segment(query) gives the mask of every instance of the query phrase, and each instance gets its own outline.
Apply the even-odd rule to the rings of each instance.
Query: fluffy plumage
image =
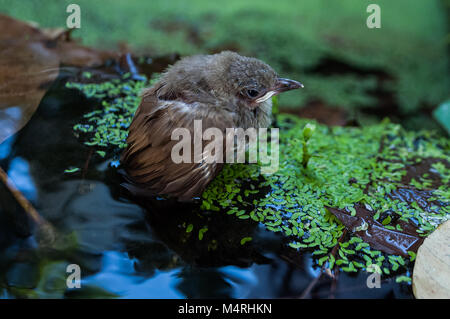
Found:
[[[218,174],[223,164],[219,163],[174,163],[171,158],[171,149],[178,142],[171,140],[172,130],[182,127],[189,129],[194,137],[193,126],[194,120],[202,120],[203,130],[213,126],[225,133],[225,128],[251,128],[269,127],[271,120],[271,101],[270,96],[287,90],[301,87],[300,83],[290,80],[280,79],[272,68],[263,62],[254,58],[244,57],[228,50],[218,54],[187,57],[177,62],[166,71],[155,85],[143,92],[141,102],[129,130],[128,147],[122,155],[121,161],[125,168],[127,182],[123,185],[134,194],[144,196],[156,194],[166,194],[182,200],[189,200],[200,195],[212,179]]]

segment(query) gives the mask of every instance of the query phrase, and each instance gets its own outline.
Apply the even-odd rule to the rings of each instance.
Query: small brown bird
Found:
[[[127,182],[123,184],[131,193],[140,196],[163,194],[185,201],[200,196],[208,184],[221,170],[223,163],[175,163],[171,157],[172,147],[178,142],[171,139],[173,130],[181,127],[190,129],[193,136],[194,120],[202,120],[203,129],[214,127],[225,133],[226,128],[264,128],[269,126],[271,122],[272,96],[282,92],[303,87],[299,82],[278,77],[277,73],[268,65],[258,59],[241,56],[235,52],[226,51],[213,55],[201,55],[183,58],[168,69],[153,86],[143,91],[141,102],[130,127],[127,140],[128,146],[122,156],[121,161],[125,169]]]

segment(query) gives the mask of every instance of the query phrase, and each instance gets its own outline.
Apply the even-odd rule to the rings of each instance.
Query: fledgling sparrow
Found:
[[[194,120],[202,120],[203,129],[214,127],[225,133],[225,128],[267,128],[271,122],[272,96],[282,92],[303,87],[299,82],[278,77],[277,73],[267,64],[255,58],[245,57],[231,51],[226,51],[213,55],[201,55],[183,58],[168,69],[153,86],[143,91],[141,102],[130,127],[127,140],[128,146],[121,158],[127,182],[123,184],[131,193],[140,196],[163,194],[185,201],[201,195],[208,184],[220,171],[223,163],[174,163],[171,157],[172,147],[178,142],[171,139],[172,131],[177,128],[184,127],[193,130]]]

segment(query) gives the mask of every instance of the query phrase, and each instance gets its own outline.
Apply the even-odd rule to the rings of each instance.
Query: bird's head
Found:
[[[223,76],[225,80],[224,86],[228,88],[229,94],[233,95],[244,105],[252,109],[271,98],[272,96],[277,95],[283,92],[304,87],[301,83],[290,79],[280,78],[276,72],[268,65],[260,60],[253,58],[241,56],[233,52],[225,51],[218,55],[217,59],[226,65]]]
[[[254,109],[273,96],[283,92],[304,87],[300,82],[279,77],[275,71],[268,65],[260,60],[254,58],[242,56],[234,52],[229,51],[225,51],[220,53],[212,55],[204,55],[188,57],[179,61],[168,70],[163,76],[162,81],[167,84],[166,91],[173,93],[173,95],[177,95],[186,97],[190,100],[210,96],[225,100],[234,99],[242,106]]]

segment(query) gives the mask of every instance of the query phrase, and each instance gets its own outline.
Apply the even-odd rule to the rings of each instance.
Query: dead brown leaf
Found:
[[[109,52],[96,50],[82,46],[70,39],[70,32],[62,29],[40,29],[33,24],[20,21],[0,14],[0,65],[0,143],[19,130],[28,122],[36,110],[42,98],[58,75],[60,65],[64,65],[80,67],[91,67],[100,65],[110,58],[115,58],[116,54]]]
[[[349,231],[355,234],[369,244],[371,248],[379,250],[389,254],[393,254],[408,257],[408,251],[416,252],[419,246],[422,244],[423,240],[415,231],[415,226],[406,222],[398,221],[396,222],[402,227],[403,231],[394,230],[385,228],[381,223],[373,219],[374,212],[370,211],[358,204],[359,205],[355,205],[356,215],[352,217],[350,213],[344,210],[328,207],[326,208],[339,219]]]

